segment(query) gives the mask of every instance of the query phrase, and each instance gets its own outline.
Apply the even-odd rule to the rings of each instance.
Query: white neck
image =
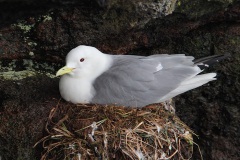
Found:
[[[85,73],[86,78],[88,78],[88,80],[92,80],[93,81],[104,72],[110,68],[112,64],[112,60],[113,61],[110,55],[104,54],[100,55],[102,56],[98,56],[94,57],[96,58],[96,63],[91,66],[92,67],[91,71],[93,72],[91,73]]]

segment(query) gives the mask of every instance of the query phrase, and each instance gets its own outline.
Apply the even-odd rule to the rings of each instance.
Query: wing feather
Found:
[[[193,66],[192,57],[188,57],[184,55],[157,55],[146,57],[125,55],[119,56],[113,56],[113,64],[110,69],[106,71],[96,79],[94,83],[94,87],[96,91],[96,94],[92,100],[93,103],[114,104],[117,102],[126,106],[132,106],[141,107],[151,103],[159,102],[159,100],[170,92],[177,88],[182,82],[195,76],[202,71],[197,66]],[[156,68],[160,62],[163,68],[159,70]]]

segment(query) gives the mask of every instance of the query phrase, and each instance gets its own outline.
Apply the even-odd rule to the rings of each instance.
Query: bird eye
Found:
[[[81,57],[80,62],[82,62],[86,59],[82,58]]]

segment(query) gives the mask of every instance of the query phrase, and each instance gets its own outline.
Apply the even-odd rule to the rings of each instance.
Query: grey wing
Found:
[[[184,55],[156,55],[147,57],[135,56],[128,56],[113,56],[114,62],[112,67],[96,79],[94,83],[94,87],[96,91],[96,94],[92,100],[92,103],[107,104],[116,104],[120,105],[142,107],[148,104],[153,103],[157,103],[163,97],[168,93],[177,88],[181,82],[194,76],[200,72],[199,68],[193,66],[192,57],[187,57]]]

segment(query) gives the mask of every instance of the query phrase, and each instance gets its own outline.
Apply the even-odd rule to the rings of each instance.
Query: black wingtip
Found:
[[[199,66],[201,70],[202,69],[207,68],[210,66],[223,60],[231,57],[231,54],[229,53],[227,53],[222,55],[218,55],[210,56],[206,57],[195,60],[194,59],[194,64]]]

